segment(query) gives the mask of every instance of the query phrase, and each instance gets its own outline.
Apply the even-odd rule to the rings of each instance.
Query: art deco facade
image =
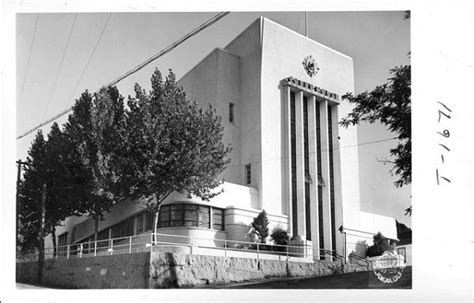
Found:
[[[343,94],[354,91],[353,63],[351,58],[264,18],[259,18],[225,47],[215,49],[180,79],[179,84],[183,86],[189,99],[195,100],[204,107],[210,103],[224,119],[224,143],[233,145],[232,161],[221,177],[225,180],[222,194],[208,202],[172,193],[163,204],[159,218],[159,232],[213,239],[244,240],[249,230],[249,225],[263,208],[269,215],[271,228],[278,225],[289,230],[295,244],[308,244],[316,248],[335,250],[341,255],[357,249],[356,242],[363,241],[369,243],[374,233],[380,231],[389,238],[396,239],[395,220],[386,217],[360,212],[360,205],[357,131],[355,127],[341,128],[338,124],[339,119],[351,112],[351,106],[340,99]],[[144,213],[139,202],[122,201],[100,222],[101,238],[112,238],[117,236],[139,234],[151,229],[151,216]],[[70,218],[58,232],[60,244],[90,241],[94,229],[92,219]]]

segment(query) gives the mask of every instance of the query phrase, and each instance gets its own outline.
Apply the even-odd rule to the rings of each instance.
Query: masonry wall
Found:
[[[211,256],[185,254],[178,250],[175,252],[169,252],[155,251],[151,252],[150,270],[150,288],[193,287],[201,285],[216,284],[247,281],[273,277],[300,277],[328,275],[342,272],[341,262],[325,262],[323,261],[314,263],[308,262],[290,262],[275,260],[265,260],[253,258],[242,258]]]
[[[278,277],[304,277],[330,275],[338,273],[370,270],[365,265],[347,264],[343,267],[340,261],[318,261],[314,263],[307,260],[298,261],[291,258],[287,261],[285,255],[277,259],[262,258],[230,257],[192,254],[194,247],[158,247],[151,252],[71,259],[45,260],[42,285],[53,287],[76,289],[104,289],[119,288],[130,289],[192,287],[216,284],[239,282]],[[17,282],[26,283],[35,283],[37,274],[37,262],[19,262],[16,270]],[[245,255],[245,251],[235,252]]]
[[[43,275],[43,284],[49,286],[64,288],[148,288],[150,252],[144,252],[142,253],[126,254],[109,256],[91,257],[72,259],[45,260]],[[37,275],[37,262],[19,262],[16,268],[16,276],[17,282],[28,283],[35,283]]]

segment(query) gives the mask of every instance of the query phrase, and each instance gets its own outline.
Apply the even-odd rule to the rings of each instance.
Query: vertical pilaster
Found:
[[[342,197],[341,164],[341,160],[339,140],[338,123],[338,109],[336,105],[331,106],[332,118],[333,121],[332,126],[332,130],[333,136],[332,140],[333,144],[333,163],[334,183],[335,205],[335,213],[336,241],[336,249],[339,254],[344,255],[345,239],[342,233],[338,230],[341,225],[343,225],[343,208]]]
[[[296,175],[297,189],[297,231],[293,234],[300,236],[304,239],[306,234],[305,229],[305,183],[304,160],[304,132],[303,109],[303,93],[299,91],[296,95],[295,106],[296,139],[296,169],[297,177]]]
[[[329,147],[328,126],[328,122],[327,101],[323,100],[321,102],[320,100],[321,138],[322,151],[321,155],[322,169],[321,175],[324,182],[324,186],[322,187],[323,213],[323,222],[324,244],[324,249],[328,250],[332,250],[331,235],[331,215],[330,192],[330,185],[329,162]]]
[[[316,250],[315,258],[319,258],[319,251],[318,249],[319,245],[318,240],[319,236],[318,211],[317,191],[318,187],[317,151],[316,122],[316,100],[315,96],[311,96],[308,101],[308,122],[309,156],[309,168],[311,180],[310,189],[310,209],[311,231],[312,240],[313,246]]]
[[[291,221],[292,219],[291,199],[292,201],[291,170],[291,110],[290,87],[288,86],[283,87],[284,93],[284,115],[283,113],[284,121],[284,136],[283,140],[284,144],[284,149],[285,153],[282,159],[283,174],[282,181],[282,187],[284,188],[283,199],[283,203],[282,207],[283,213],[288,215],[289,222],[288,223],[288,230],[289,234],[293,234]]]

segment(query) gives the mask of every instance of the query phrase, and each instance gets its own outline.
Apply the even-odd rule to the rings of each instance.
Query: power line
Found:
[[[398,139],[397,137],[393,137],[391,138],[382,139],[380,140],[370,141],[358,144],[348,145],[344,146],[340,146],[337,148],[332,149],[334,150],[339,150],[347,148],[355,147],[374,144],[382,142],[394,140]],[[291,158],[289,156],[285,156],[285,157],[272,158],[260,160],[258,161],[250,162],[243,164],[239,164],[227,166],[227,168],[234,167],[239,167],[244,166],[248,164],[254,164],[266,162],[280,160],[287,159]],[[325,150],[321,150],[321,152],[327,152],[330,150],[328,149],[323,149]],[[303,156],[303,154],[296,154],[295,157]],[[308,154],[314,154],[317,152],[311,152]]]
[[[35,40],[37,29],[39,17],[39,14],[37,14],[34,28],[32,40],[30,46],[26,69],[21,89],[17,107],[17,113],[19,109],[22,99],[22,97],[29,69],[30,61],[33,47]]]
[[[221,12],[192,31],[179,39],[155,55],[151,57],[145,61],[129,71],[125,73],[106,85],[102,86],[102,88],[111,86],[115,85],[122,80],[131,75],[137,72],[147,65],[155,60],[171,51],[184,42],[193,36],[197,34],[206,28],[212,25],[225,16],[231,12]],[[33,132],[39,128],[49,123],[66,114],[72,110],[72,107],[68,107],[68,108],[50,118],[46,121],[32,128],[16,138],[17,140],[22,138]],[[77,87],[77,84],[76,87],[73,92],[73,93],[69,99],[72,99],[73,96]],[[84,69],[81,79],[85,71]]]
[[[117,78],[113,81],[103,87],[109,87],[115,85],[122,80],[127,77],[137,72],[150,63],[158,58],[174,49],[182,43],[203,30],[208,27],[212,25],[225,16],[231,12],[221,12],[189,33],[179,39],[155,55],[151,57],[141,64],[140,64],[131,70],[125,73],[121,76]]]
[[[76,22],[78,14],[76,12],[69,34],[65,47],[63,51],[62,57],[60,63],[56,77],[53,83],[53,86],[50,93],[45,109],[43,113],[41,121],[42,120],[43,120],[48,108],[55,89],[64,61],[69,45],[70,41]]]
[[[104,24],[101,32],[94,46],[92,51],[89,56],[86,64],[71,94],[68,100],[72,99],[75,93],[77,88],[82,80],[95,53],[104,33],[107,26],[112,16],[112,15],[110,12],[107,20]],[[72,107],[69,109],[72,110]]]

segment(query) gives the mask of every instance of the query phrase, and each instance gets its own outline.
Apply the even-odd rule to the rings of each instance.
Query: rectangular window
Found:
[[[397,254],[401,255],[403,256],[403,260],[406,264],[406,248],[404,247],[400,248],[397,248]]]
[[[159,218],[159,227],[192,227],[211,228],[211,220],[210,222],[211,215],[209,206],[193,204],[175,204],[171,205],[166,205],[161,207]],[[222,224],[222,219],[217,218],[217,224]]]
[[[311,211],[310,200],[310,188],[311,180],[309,166],[309,142],[308,119],[308,99],[305,95],[303,98],[303,119],[304,135],[303,133],[304,139],[304,161],[305,181],[304,185],[305,195],[305,218],[306,236],[307,240],[311,240],[311,216],[310,209]]]
[[[136,216],[136,233],[139,234],[143,233],[144,231],[144,213],[141,213]]]
[[[66,232],[62,234],[58,237],[58,256],[65,256],[66,254],[67,246],[66,248],[67,242],[67,237],[68,233]]]
[[[97,247],[107,247],[109,243],[105,240],[108,240],[109,238],[109,230],[108,228],[99,232],[97,236]]]
[[[229,122],[234,123],[234,103],[229,103]]]
[[[129,219],[128,219],[117,224],[112,227],[111,226],[112,232],[112,238],[116,238],[125,237],[133,235],[133,217]]]
[[[153,213],[146,211],[144,215],[145,227],[145,232],[153,230],[154,218],[154,213]]]
[[[335,199],[334,176],[334,167],[333,144],[333,127],[332,109],[329,103],[327,107],[328,121],[328,138],[329,160],[330,194],[330,198],[331,220],[331,234],[332,250],[336,252],[336,234],[335,211]]]
[[[246,184],[251,184],[251,164],[247,164],[245,167],[246,175]]]
[[[224,230],[224,211],[225,210],[221,209],[212,208],[213,226],[214,229],[219,230]]]
[[[205,206],[199,206],[198,219],[198,225],[199,227],[210,228],[210,224],[209,207]]]
[[[296,125],[295,121],[296,117],[296,107],[295,109],[296,96],[294,92],[290,92],[290,148],[291,170],[291,191],[292,195],[291,199],[292,219],[292,231],[293,235],[296,235],[297,227],[298,226],[297,221],[297,187],[296,172],[297,168],[296,163]]]
[[[317,161],[318,183],[318,215],[319,237],[319,246],[320,250],[324,250],[324,229],[323,206],[322,189],[324,185],[324,181],[322,177],[322,160],[321,137],[321,124],[320,103],[316,102],[315,110],[316,112],[316,129]],[[324,255],[322,255],[320,259],[324,260]]]

